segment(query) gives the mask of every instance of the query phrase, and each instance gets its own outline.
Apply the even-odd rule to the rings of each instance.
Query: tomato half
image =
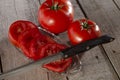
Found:
[[[70,66],[72,62],[72,58],[67,58],[69,59],[63,59],[52,62],[47,64],[43,65],[43,67],[53,71],[61,73],[62,72],[63,72]],[[50,55],[55,54],[66,48],[66,46],[61,44],[53,43],[49,43],[40,48],[39,52],[41,57],[42,58],[43,58]]]
[[[9,30],[8,35],[9,39],[15,46],[19,47],[18,39],[19,37],[24,31],[29,30],[35,28],[37,29],[37,26],[31,22],[29,21],[19,20],[11,24]]]
[[[56,34],[66,31],[69,25],[73,20],[73,8],[71,2],[68,0],[47,0],[40,6],[38,14],[38,18],[39,22],[42,26],[44,28],[47,30]]]
[[[30,54],[29,50],[30,44],[32,40],[39,37],[40,38],[44,35],[40,34],[39,30],[35,28],[36,29],[33,29],[26,31],[20,35],[18,41],[19,39],[18,43],[19,41],[19,45],[24,54],[28,57],[31,58],[33,55]]]
[[[83,42],[87,40],[93,39],[99,37],[101,34],[100,30],[98,26],[97,24],[96,26],[96,23],[90,20],[86,19],[79,19],[81,20],[77,20],[72,23],[71,24],[68,30],[68,35],[70,40],[73,45],[75,45],[79,43]]]
[[[32,55],[31,58],[36,61],[37,60],[38,60],[42,58],[43,57],[39,55],[39,52],[38,52],[41,47],[48,43],[56,43],[53,39],[48,36],[45,35],[41,37],[35,38],[31,41],[29,51],[30,51],[30,55]]]

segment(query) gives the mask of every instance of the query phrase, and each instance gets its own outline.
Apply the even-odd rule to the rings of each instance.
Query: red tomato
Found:
[[[30,51],[29,49],[31,55],[33,56],[31,58],[36,61],[37,60],[38,60],[42,58],[39,54],[39,52],[38,52],[40,48],[44,45],[48,43],[56,43],[53,39],[48,36],[45,36],[44,34],[44,36],[36,38],[33,39],[30,44],[30,49],[29,47]]]
[[[60,73],[65,71],[71,64],[72,62],[72,58],[67,58],[69,59],[64,59],[55,61],[44,65],[43,67],[53,71],[58,72]],[[66,48],[66,46],[61,44],[53,43],[49,43],[40,48],[39,53],[39,54],[41,57],[42,58],[43,58],[50,55],[55,54]]]
[[[43,35],[40,34],[39,30],[35,28],[36,29],[33,29],[26,31],[20,35],[18,41],[19,39],[18,43],[19,41],[19,45],[21,49],[27,57],[31,58],[33,55],[30,54],[29,50],[30,44],[32,40],[39,37],[40,39]]]
[[[82,42],[87,40],[92,39],[99,37],[101,33],[99,28],[97,24],[96,26],[96,23],[90,20],[85,19],[81,19],[81,20],[74,21],[73,24],[72,22],[68,30],[68,35],[70,40],[73,45],[75,45]]]
[[[19,47],[18,38],[24,31],[29,30],[34,28],[38,29],[36,28],[38,27],[31,22],[22,20],[19,20],[10,25],[9,32],[8,37],[9,35],[9,39],[15,46]]]
[[[56,34],[66,31],[69,25],[73,20],[73,8],[71,2],[68,0],[46,0],[41,6],[38,13],[38,18],[39,22],[42,26],[44,28],[47,30]]]

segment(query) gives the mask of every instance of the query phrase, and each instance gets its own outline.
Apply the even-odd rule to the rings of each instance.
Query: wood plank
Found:
[[[71,75],[69,76],[70,80],[119,80],[115,77],[117,76],[111,72],[111,68],[110,68],[108,63],[107,62],[107,61],[103,55],[102,55],[100,50],[99,47],[97,47],[85,53],[81,60],[82,62],[82,67],[81,71],[80,71],[76,74],[75,75]]]
[[[120,1],[118,0],[113,0],[114,3],[118,9],[119,11],[120,9]]]
[[[0,30],[0,44],[1,42],[0,47],[0,53],[2,61],[3,69],[4,73],[5,72],[12,69],[30,62],[32,61],[30,60],[23,55],[24,54],[19,51],[11,44],[10,43],[8,39],[8,33],[9,25],[16,20],[22,19],[31,21],[35,23],[36,24],[38,24],[37,19],[37,13],[39,5],[39,1],[35,0],[30,1],[28,0],[1,0],[0,3],[0,20],[1,18],[0,27],[1,25]],[[20,75],[9,78],[6,78],[6,80],[34,80],[34,79],[47,80],[48,78],[46,72],[44,70],[39,68],[39,69],[32,70],[28,72],[21,74]]]
[[[97,22],[97,23],[100,27],[102,32],[104,33],[102,34],[108,34],[116,38],[117,39],[113,42],[109,44],[104,45],[104,48],[110,60],[119,76],[120,78],[120,68],[119,70],[120,64],[120,53],[119,55],[120,50],[119,46],[120,42],[120,30],[119,32],[120,28],[120,24],[119,26],[120,20],[120,11],[116,5],[115,6],[114,1],[116,1],[117,4],[119,4],[120,2],[119,0],[111,0],[107,1],[109,0],[79,0],[86,13],[88,17],[96,22]]]
[[[86,52],[84,56],[83,56],[81,61],[83,62],[83,69],[79,72],[77,74],[68,76],[68,79],[71,80],[117,80],[116,74],[112,73],[111,67],[109,66],[111,66],[107,61],[101,51],[100,48],[96,47],[96,48],[91,50],[88,52]],[[82,12],[77,4],[75,0],[71,0],[71,1],[73,4],[75,11],[75,19],[84,18],[84,16]],[[63,33],[59,35],[62,40],[63,38],[65,42],[69,41],[67,34],[66,36],[67,32],[66,32],[64,33]]]
[[[49,71],[47,71],[48,75],[48,79],[51,80],[60,80],[58,79],[66,80],[66,76],[63,76],[59,74]],[[39,0],[41,6],[41,4],[46,0]]]
[[[89,51],[84,54],[81,60],[83,64],[81,65],[83,65],[81,71],[74,75],[72,75],[68,76],[69,80],[118,80],[118,79],[115,73],[112,68],[111,64],[109,64],[107,59],[106,56],[107,55],[102,54],[104,53],[100,51],[102,50],[98,47],[95,48]],[[75,11],[75,19],[79,19],[84,18],[82,11],[81,11],[79,6],[78,5],[75,0],[71,0],[71,1],[73,4]],[[63,40],[65,36],[66,35],[64,35]]]
[[[101,61],[102,65],[97,63],[95,63],[95,64],[94,68],[92,65],[91,68],[88,64],[93,65],[94,65],[93,62],[95,61],[96,62],[96,60],[92,60],[95,59],[96,55],[94,53],[92,56],[90,55],[96,51],[98,51],[98,53],[101,53],[99,49],[98,48],[96,49],[92,52],[90,50],[90,53],[84,55],[83,58],[83,62],[85,59],[87,63],[85,64],[85,63],[84,61],[85,66],[84,64],[85,67],[82,68],[85,68],[86,71],[85,70],[86,73],[85,72],[85,76],[80,77],[79,79],[81,80],[82,79],[87,80],[92,77],[92,79],[90,80],[103,79],[109,79],[110,80],[107,76],[107,78],[104,78],[105,76],[108,75],[112,77],[113,77],[114,76],[110,73],[112,72],[109,72],[109,68],[107,64],[103,62],[107,62],[103,59],[101,58],[100,59],[104,61]],[[25,80],[29,80],[28,75],[30,76],[33,75],[34,71],[33,74],[31,70],[31,73],[25,73],[28,74],[26,78],[25,76]],[[94,76],[95,72],[98,73],[96,72],[100,73],[98,72],[102,73],[102,74],[96,78],[96,76],[95,74]],[[4,51],[6,51],[8,50],[4,50],[3,47],[1,50],[3,55]],[[91,75],[89,76],[91,77],[87,77],[86,74],[89,74],[89,73],[94,75]],[[98,65],[100,69],[100,71],[98,70],[96,69],[99,68],[95,66]],[[55,75],[51,74],[49,75],[54,75],[52,76],[51,77],[52,80],[54,76]],[[30,80],[34,80],[32,76]],[[91,72],[87,73],[87,71],[88,71],[91,70]],[[80,74],[74,76],[78,76],[74,78],[77,78],[79,75]],[[16,77],[15,80],[16,80],[20,79]],[[83,17],[81,17],[78,15],[81,19]],[[86,64],[89,66],[87,68]],[[98,71],[93,72],[95,71],[93,70],[97,70]],[[8,43],[5,45],[8,46]],[[12,47],[10,46],[6,48]],[[115,80],[113,78],[110,79],[113,80],[111,79]],[[101,75],[104,74],[106,74],[106,75]],[[28,60],[27,60],[28,62],[30,61]],[[27,63],[26,60],[25,63]],[[22,77],[20,76],[19,76],[20,78]],[[87,62],[90,61],[92,62]],[[18,66],[17,63],[16,65]],[[102,67],[102,72],[101,70]],[[4,25],[3,23],[2,25]],[[11,48],[10,50],[12,50]],[[101,57],[101,55],[99,56]],[[85,57],[86,55],[86,59]],[[72,78],[70,79],[72,80]],[[11,80],[13,80],[12,78]],[[91,57],[88,57],[89,56]],[[91,59],[88,59],[89,58]],[[14,63],[15,65],[15,62]]]

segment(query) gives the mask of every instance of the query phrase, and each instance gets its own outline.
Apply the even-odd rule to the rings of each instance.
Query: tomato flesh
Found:
[[[26,31],[22,34],[20,35],[19,40],[19,44],[21,49],[27,57],[31,58],[32,56],[29,51],[30,44],[33,39],[36,38],[41,37],[42,36],[39,31],[38,29],[33,29]]]
[[[8,36],[10,41],[16,46],[19,47],[18,39],[19,37],[24,31],[29,30],[35,28],[36,28],[38,27],[31,22],[29,21],[19,20],[10,25],[9,32]]]
[[[36,61],[37,60],[41,59],[43,57],[39,55],[39,52],[38,52],[41,47],[48,43],[57,43],[55,41],[48,36],[44,35],[44,36],[33,39],[30,44],[30,49],[29,47],[30,51],[30,54],[33,56],[31,58]]]
[[[72,58],[67,58],[69,59],[63,59],[52,62],[47,64],[43,65],[43,67],[53,71],[58,72],[60,73],[65,71],[71,64],[72,62]],[[49,43],[40,48],[39,52],[42,59],[43,58],[47,56],[51,56],[49,55],[55,54],[66,48],[66,46],[61,44],[53,43]]]

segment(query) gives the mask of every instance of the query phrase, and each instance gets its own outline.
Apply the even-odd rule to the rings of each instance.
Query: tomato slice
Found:
[[[38,52],[40,48],[44,45],[48,43],[56,43],[53,39],[48,36],[44,35],[44,36],[33,39],[30,44],[30,49],[29,47],[30,51],[30,54],[33,56],[31,58],[36,61],[37,60],[41,59],[42,58],[39,54]]]
[[[66,47],[66,46],[61,44],[55,43],[49,43],[43,46],[39,49],[39,54],[41,57],[42,58],[46,57],[47,56],[51,56],[49,55],[55,54],[68,47]],[[43,65],[43,67],[53,71],[58,72],[60,73],[65,71],[71,64],[72,62],[72,58],[67,58],[69,59],[63,59],[52,62],[47,64]]]
[[[29,30],[35,28],[37,29],[37,26],[31,22],[29,21],[19,20],[10,25],[9,32],[8,36],[10,41],[16,46],[19,47],[18,38],[24,31]]]
[[[44,35],[40,34],[39,30],[35,28],[36,29],[33,29],[26,31],[20,35],[18,41],[19,39],[18,43],[19,41],[19,45],[21,49],[27,57],[31,58],[32,56],[29,51],[30,44],[32,40],[39,37],[40,38]]]

